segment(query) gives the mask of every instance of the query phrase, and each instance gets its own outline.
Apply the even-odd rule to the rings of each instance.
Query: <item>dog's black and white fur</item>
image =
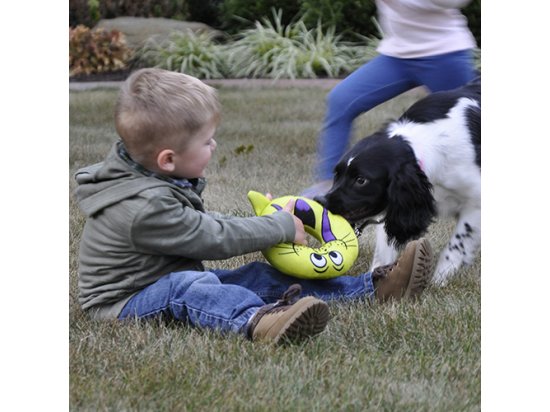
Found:
[[[371,268],[392,263],[398,257],[398,249],[411,240],[424,234],[436,215],[457,217],[457,224],[451,239],[441,254],[434,273],[434,282],[444,284],[464,264],[472,264],[481,242],[481,101],[480,78],[465,86],[451,91],[433,93],[414,104],[397,120],[392,122],[381,130],[357,143],[340,161],[336,166],[333,186],[325,196],[317,199],[333,212],[342,215],[350,221],[357,224],[376,217],[385,223],[377,226],[375,251]]]

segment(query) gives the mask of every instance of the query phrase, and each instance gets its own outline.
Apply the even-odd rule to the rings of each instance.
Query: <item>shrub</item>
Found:
[[[336,2],[332,0],[299,0],[300,6],[300,14],[306,26],[313,27],[321,20],[324,28],[334,26],[337,33],[341,34],[344,38],[348,39],[352,38],[354,32],[369,36],[380,36],[376,24],[377,12],[374,0],[344,0]],[[476,39],[478,46],[481,47],[481,0],[473,0],[466,7],[461,10],[468,20],[468,25],[473,34]]]
[[[254,27],[255,21],[270,15],[273,8],[283,10],[282,23],[286,25],[290,24],[297,16],[300,10],[299,0],[224,0],[220,6],[220,18],[222,22],[221,28],[231,34],[236,34],[242,30]]]
[[[199,21],[232,34],[236,34],[241,30],[254,27],[254,22],[269,14],[273,6],[284,11],[283,24],[287,25],[301,18],[308,28],[315,28],[320,20],[325,29],[334,25],[336,32],[348,40],[354,39],[352,33],[358,33],[370,37],[380,35],[376,26],[376,8],[374,0],[343,0],[339,1],[327,0],[69,0],[69,26],[81,24],[92,26],[101,18],[111,18],[123,16],[148,17],[163,17],[181,20]],[[462,11],[467,18],[469,26],[476,38],[479,47],[481,47],[481,0],[472,0]]]
[[[79,25],[91,26],[95,24],[95,20],[92,18],[90,8],[88,5],[88,0],[69,0],[69,27],[75,27]]]
[[[221,28],[234,34],[241,30],[254,27],[255,21],[270,15],[271,8],[275,7],[282,10],[284,15],[283,24],[287,25],[301,18],[308,28],[315,28],[320,20],[324,29],[334,26],[337,34],[348,40],[354,40],[354,32],[369,37],[375,36],[380,37],[376,22],[377,14],[375,0],[343,0],[339,1],[327,0],[284,0],[280,1],[270,0],[226,0],[221,2],[219,14]],[[477,40],[478,46],[481,46],[481,32],[480,28],[481,20],[481,0],[472,0],[462,11],[467,18],[469,26]]]
[[[256,21],[271,14],[271,9],[276,8],[283,11],[283,17],[282,22],[285,26],[301,19],[308,28],[316,28],[320,21],[324,29],[334,27],[336,33],[341,34],[346,39],[351,40],[354,33],[359,33],[370,37],[378,34],[373,18],[377,14],[374,0],[345,0],[336,2],[332,0],[285,0],[281,1],[271,0],[224,0],[220,7],[221,28],[231,33],[235,34],[239,31],[253,27]]]
[[[273,22],[265,18],[260,22],[256,21],[255,28],[243,31],[235,42],[229,46],[229,61],[234,77],[296,78],[298,77],[313,78],[320,76],[336,77],[352,71],[370,58],[375,55],[375,47],[370,44],[343,42],[339,36],[335,35],[334,28],[330,28],[325,31],[319,23],[315,29],[308,29],[302,20],[284,26],[282,18],[282,10],[277,12],[273,11]]]
[[[334,27],[336,33],[340,34],[343,38],[349,40],[353,39],[356,33],[366,36],[380,36],[375,22],[376,12],[375,2],[372,0],[346,0],[342,1],[324,0],[300,0],[300,13],[305,24],[309,27],[314,27],[320,22],[324,28]]]
[[[202,22],[212,27],[219,28],[221,25],[221,18],[220,14],[221,10],[221,6],[224,2],[224,0],[187,0],[189,14],[189,18],[191,21]]]
[[[163,17],[178,20],[186,20],[189,16],[187,0],[102,0],[100,9],[102,18],[113,18],[122,16],[143,17]]]
[[[325,31],[319,23],[315,29],[308,29],[301,20],[287,25],[283,24],[282,11],[272,10],[273,16],[272,21],[266,18],[256,23],[254,28],[242,31],[235,38],[224,45],[215,42],[212,34],[205,33],[199,34],[177,32],[172,34],[169,39],[159,43],[153,37],[135,54],[139,66],[146,67],[154,66],[170,70],[182,72],[200,78],[218,78],[225,77],[248,78],[296,78],[337,77],[351,72],[375,55],[376,40],[364,38],[362,43],[343,42],[331,27]]]
[[[200,78],[221,78],[228,74],[225,65],[225,55],[224,46],[217,44],[214,40],[214,34],[209,32],[203,32],[196,34],[190,30],[186,32],[173,32],[168,39],[159,43],[153,38],[148,40],[142,48],[137,51],[136,56],[140,66],[153,66],[188,74]]]
[[[473,34],[476,39],[478,47],[481,47],[481,0],[474,0],[461,11],[467,17],[468,21],[468,25]]]
[[[124,69],[131,56],[131,50],[126,46],[123,34],[116,30],[107,31],[103,29],[92,30],[82,25],[80,25],[75,28],[69,28],[69,56],[70,76],[81,74],[88,74],[108,72]]]
[[[162,17],[180,20],[186,20],[189,16],[189,8],[187,0],[69,0],[69,25],[73,27],[79,25],[94,26],[101,18],[113,18],[122,16],[141,17]]]

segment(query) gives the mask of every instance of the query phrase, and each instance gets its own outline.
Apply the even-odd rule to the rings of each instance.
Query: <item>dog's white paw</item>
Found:
[[[457,272],[461,265],[461,263],[458,263],[447,260],[442,257],[436,266],[432,280],[432,283],[438,286],[446,286],[453,275]]]

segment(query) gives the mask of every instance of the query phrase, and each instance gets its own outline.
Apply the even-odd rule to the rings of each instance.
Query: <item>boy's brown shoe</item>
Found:
[[[248,331],[249,337],[253,340],[268,341],[276,343],[283,341],[291,341],[295,342],[317,334],[323,331],[329,319],[329,312],[328,305],[323,301],[310,296],[298,299],[301,292],[301,286],[298,284],[294,284],[284,293],[281,299],[274,303],[261,307],[255,315],[250,320]]]
[[[372,273],[376,299],[382,302],[392,299],[397,300],[404,298],[417,298],[424,290],[430,281],[433,274],[433,252],[429,241],[422,237],[421,239],[412,241],[407,244],[403,253],[395,263],[375,268]]]

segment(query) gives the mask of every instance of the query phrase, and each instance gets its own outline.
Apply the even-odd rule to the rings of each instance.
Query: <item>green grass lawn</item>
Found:
[[[462,411],[479,410],[481,406],[481,337],[480,254],[473,266],[464,270],[444,288],[429,288],[419,302],[405,302],[381,305],[361,301],[330,303],[332,317],[327,330],[317,337],[300,345],[275,347],[251,342],[239,337],[195,330],[179,324],[158,322],[122,324],[90,321],[78,306],[77,271],[78,244],[84,220],[71,194],[70,204],[70,410],[225,411]],[[228,89],[220,88],[220,96],[223,107],[222,123],[217,135],[218,149],[211,163],[204,199],[208,209],[243,215],[253,215],[245,194],[250,190],[273,193],[274,197],[298,193],[310,183],[318,135],[324,113],[326,89]],[[70,93],[70,191],[74,191],[73,175],[77,168],[102,160],[117,136],[112,121],[116,92],[111,89]],[[374,131],[385,122],[397,116],[422,95],[421,91],[413,91],[380,106],[358,119],[355,139]],[[367,229],[360,239],[361,255],[350,272],[359,273],[367,269],[374,248],[372,229]],[[452,230],[452,221],[441,221],[433,224],[428,235],[437,253],[441,250]],[[233,268],[264,257],[259,252],[221,262],[205,262],[210,266]]]

